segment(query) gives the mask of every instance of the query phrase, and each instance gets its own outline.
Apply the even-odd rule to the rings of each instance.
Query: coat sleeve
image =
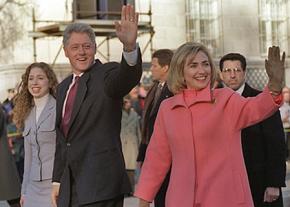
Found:
[[[267,187],[285,187],[286,168],[285,159],[286,155],[286,151],[285,138],[283,128],[279,111],[277,112],[261,123],[261,128],[263,135],[263,139],[265,139],[266,147],[267,160],[265,169],[267,169],[266,174],[266,181]]]
[[[279,109],[280,103],[277,104],[274,100],[267,87],[265,87],[264,91],[255,97],[251,97],[245,98],[236,93],[232,94],[227,104],[229,105],[227,113],[230,114],[231,122],[235,130],[240,130],[247,127],[257,123],[267,118]]]
[[[147,149],[144,163],[141,169],[141,173],[135,193],[135,196],[147,201],[151,202],[154,198],[160,187],[171,165],[172,157],[168,139],[164,123],[162,108],[161,105],[160,111],[157,116],[155,124],[153,133]]]
[[[138,57],[136,65],[132,66],[128,65],[126,61],[123,56],[120,66],[119,64],[112,67],[105,72],[105,78],[104,76],[105,86],[105,91],[107,95],[113,98],[121,98],[130,92],[131,89],[139,83],[142,75],[142,62],[140,49],[138,49]]]

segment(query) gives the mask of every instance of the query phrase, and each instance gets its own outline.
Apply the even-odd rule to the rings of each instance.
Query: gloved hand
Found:
[[[285,52],[283,52],[282,57],[282,59],[280,59],[280,51],[279,47],[273,46],[268,48],[268,61],[266,58],[265,62],[265,66],[269,79],[268,86],[270,91],[278,95],[279,94],[281,93],[282,89],[285,85]]]

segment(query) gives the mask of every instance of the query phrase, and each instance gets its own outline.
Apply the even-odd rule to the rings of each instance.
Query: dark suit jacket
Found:
[[[264,206],[263,202],[264,192],[267,187],[281,187],[285,186],[285,177],[286,173],[285,158],[285,151],[286,153],[283,128],[279,111],[276,112],[276,113],[267,119],[255,125],[249,127],[242,130],[242,144],[244,157],[253,199],[256,207]],[[248,97],[252,97],[257,95],[261,92],[252,88],[247,83],[241,96]],[[271,205],[266,206],[276,206],[283,207],[282,196],[280,198]]]
[[[150,138],[153,132],[155,122],[160,105],[163,100],[172,96],[173,96],[173,93],[169,91],[168,87],[166,83],[165,84],[162,89],[161,93],[155,107],[153,109],[152,107],[156,90],[158,86],[158,82],[155,82],[149,91],[145,99],[142,124],[142,129],[141,134],[142,132],[142,138],[141,143],[139,149],[139,153],[137,159],[137,161],[144,161],[147,147],[148,143],[149,145]]]
[[[57,141],[55,159],[53,174],[53,182],[60,182],[61,184],[58,205],[62,207],[68,205],[69,193],[69,176],[72,175],[75,182],[78,201],[80,205],[114,198],[122,194],[130,192],[130,184],[125,169],[124,161],[121,148],[120,134],[122,99],[134,86],[138,84],[142,74],[142,62],[140,52],[138,50],[138,60],[136,66],[129,66],[123,58],[121,64],[112,62],[104,64],[97,60],[95,64],[88,69],[80,78],[75,101],[69,125],[67,137],[64,137],[61,128],[62,111],[66,93],[73,77],[71,75],[60,83],[57,90],[57,114],[56,121]]]

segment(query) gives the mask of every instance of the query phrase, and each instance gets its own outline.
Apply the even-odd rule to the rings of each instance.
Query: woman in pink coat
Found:
[[[175,95],[163,102],[159,110],[154,130],[148,149],[135,195],[140,198],[139,207],[147,207],[154,198],[167,172],[171,165],[171,175],[166,197],[166,207],[253,207],[253,205],[242,153],[240,134],[243,128],[261,121],[278,109],[281,102],[281,90],[283,86],[285,53],[280,60],[280,52],[278,47],[269,48],[268,60],[266,62],[266,68],[269,78],[269,84],[260,95],[254,98],[244,98],[229,88],[217,89],[212,89],[216,74],[212,60],[207,50],[203,45],[195,43],[186,43],[179,47],[173,57],[169,72],[168,85]]]

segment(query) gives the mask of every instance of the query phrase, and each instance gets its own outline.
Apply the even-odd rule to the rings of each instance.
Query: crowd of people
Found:
[[[53,70],[47,63],[41,62],[33,63],[27,67],[16,92],[13,90],[1,107],[0,116],[0,200],[7,200],[11,207],[123,207],[124,197],[133,195],[139,198],[139,207],[149,207],[152,201],[156,207],[196,207],[201,206],[214,207],[283,207],[283,198],[281,188],[285,186],[286,166],[290,129],[290,90],[285,85],[285,52],[281,57],[279,47],[270,47],[265,65],[269,80],[263,91],[256,90],[247,83],[246,76],[247,65],[245,57],[238,53],[225,54],[220,60],[219,70],[216,69],[210,53],[203,44],[192,42],[184,43],[174,51],[167,49],[156,50],[152,55],[151,70],[153,83],[150,87],[141,85],[142,65],[141,53],[137,43],[138,15],[130,4],[122,7],[121,21],[116,22],[116,34],[123,46],[122,59],[120,63],[114,62],[102,63],[95,57],[97,49],[94,31],[89,25],[82,23],[72,23],[66,27],[63,36],[63,46],[64,52],[70,63],[72,74],[59,83]],[[24,153],[20,149],[15,153],[16,140],[24,140]]]

